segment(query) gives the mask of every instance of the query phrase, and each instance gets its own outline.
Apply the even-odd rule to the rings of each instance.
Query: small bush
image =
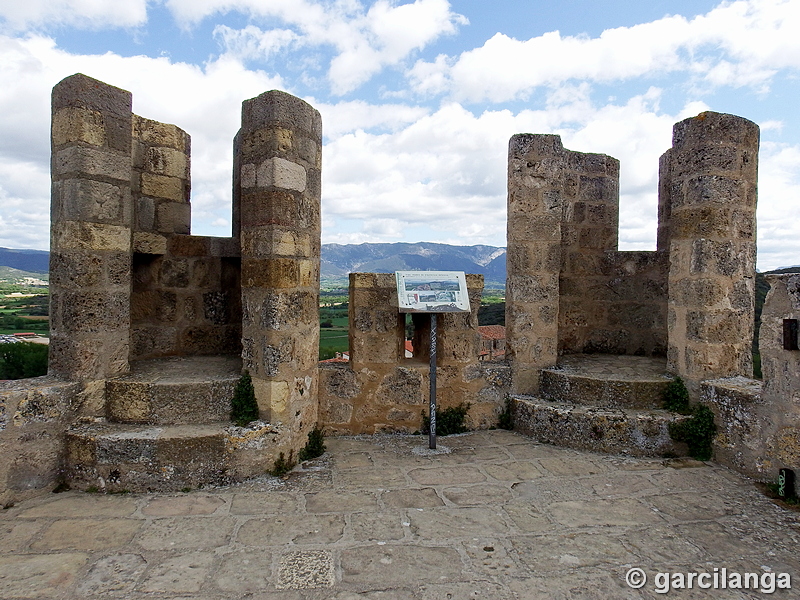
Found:
[[[712,455],[712,442],[716,429],[713,412],[706,405],[696,405],[691,412],[691,417],[687,420],[669,425],[669,434],[675,441],[684,442],[688,445],[689,455],[698,460],[710,460]]]
[[[505,407],[503,411],[499,414],[498,423],[498,427],[502,429],[509,430],[513,430],[514,426],[513,420],[513,416],[511,404],[511,398],[507,396],[505,403]]]
[[[468,403],[460,403],[459,405],[441,410],[437,410],[436,435],[443,436],[466,432],[468,429],[465,424],[465,419],[468,411],[471,405]],[[426,434],[430,433],[430,418],[422,412],[422,425],[421,429],[422,433]]]
[[[691,414],[691,409],[689,403],[689,393],[683,381],[680,377],[675,377],[668,385],[665,391],[663,399],[663,409],[681,414]]]
[[[317,426],[315,426],[313,430],[308,433],[308,440],[306,446],[300,450],[298,457],[301,462],[318,457],[325,453],[326,449],[324,442],[324,435],[322,429]]]
[[[251,377],[246,370],[239,380],[234,391],[234,395],[231,404],[231,420],[239,426],[244,426],[253,421],[258,419],[259,413]]]
[[[273,469],[269,471],[269,474],[276,477],[282,476],[292,470],[295,465],[293,458],[293,451],[290,450],[288,460],[285,456],[283,452],[280,452],[278,459],[275,460]]]

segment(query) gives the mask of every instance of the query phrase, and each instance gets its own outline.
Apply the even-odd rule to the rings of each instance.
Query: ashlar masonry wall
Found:
[[[789,468],[800,474],[800,351],[786,348],[784,341],[784,321],[789,320],[800,320],[800,275],[767,275],[770,288],[763,309],[759,339],[763,376],[763,382],[739,376],[706,381],[701,385],[702,401],[713,409],[718,430],[714,443],[714,459],[759,480],[776,481],[779,468]],[[795,332],[794,347],[798,343]]]
[[[557,135],[518,134],[510,139],[508,171],[507,348],[512,367],[515,393],[537,393],[540,369],[556,365],[559,355],[590,352],[666,356],[669,371],[684,378],[697,399],[700,381],[713,377],[752,376],[751,342],[753,323],[755,258],[755,218],[758,141],[758,126],[737,116],[707,112],[674,125],[673,146],[660,161],[658,248],[653,252],[621,252],[617,250],[619,164],[609,156],[566,151]]]
[[[317,423],[319,324],[319,282],[320,268],[322,125],[320,113],[302,100],[274,90],[242,104],[242,127],[234,141],[234,204],[238,212],[242,253],[241,283],[243,360],[252,377],[262,418],[274,423],[295,424],[301,437]]]
[[[666,352],[667,256],[662,252],[617,252],[619,162],[611,157],[565,150],[559,136],[520,134],[512,137],[509,143],[507,297],[507,351],[513,368],[514,390],[519,393],[537,393],[540,369],[555,365],[559,354],[594,352],[619,354],[662,355]]]
[[[127,375],[133,366],[158,364],[160,359],[209,355],[233,366],[241,355],[246,369],[251,370],[263,421],[254,430],[214,433],[214,444],[188,437],[179,444],[184,455],[203,454],[206,464],[228,465],[229,475],[271,465],[278,452],[298,452],[317,419],[318,295],[319,288],[321,125],[319,113],[301,100],[279,91],[267,92],[242,104],[242,127],[234,143],[233,235],[224,239],[190,235],[190,137],[180,128],[133,115],[131,93],[78,73],[59,82],[52,91],[51,337],[49,376],[0,384],[0,502],[5,503],[51,488],[66,471],[65,431],[79,437],[94,426],[124,433],[130,421],[124,397],[111,409],[106,393],[106,381]],[[183,388],[222,389],[212,379]],[[197,422],[198,415],[190,415],[173,426]],[[225,422],[208,424],[215,432],[230,426]],[[224,438],[223,454],[215,453]]]
[[[731,115],[707,112],[678,123],[673,127],[673,147],[661,158],[660,217],[659,247],[669,248],[669,327],[668,369],[681,376],[695,393],[701,380],[735,376],[752,377],[752,357],[751,350],[754,322],[754,289],[755,283],[757,174],[759,130],[757,125],[745,119]]]
[[[415,315],[414,358],[405,358],[405,314],[399,314],[394,274],[351,273],[349,295],[350,341],[350,361],[343,363],[320,363],[320,420],[327,434],[352,434],[386,432],[414,432],[421,428],[421,412],[428,414],[429,387],[429,352],[430,316],[422,314]],[[437,315],[437,405],[443,409],[465,402],[471,404],[466,421],[471,428],[487,428],[496,424],[510,386],[510,371],[504,363],[481,363],[478,359],[480,340],[477,328],[477,316],[484,279],[479,275],[467,275],[471,314],[442,313]]]

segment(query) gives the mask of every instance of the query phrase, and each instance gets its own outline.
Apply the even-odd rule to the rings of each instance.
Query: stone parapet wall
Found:
[[[622,354],[650,356],[665,356],[667,343],[667,325],[666,321],[668,260],[667,253],[646,251],[622,252],[613,250],[605,252],[582,264],[578,256],[573,256],[569,270],[562,273],[560,284],[559,354],[586,353]]]
[[[347,363],[322,363],[319,368],[320,386],[320,422],[327,435],[371,434],[385,432],[412,433],[421,429],[423,413],[428,416],[429,385],[429,367],[418,364],[387,366],[355,370]],[[439,410],[465,403],[470,404],[465,424],[471,429],[486,429],[497,425],[499,413],[504,410],[506,398],[510,391],[511,369],[506,364],[479,363],[476,358],[475,364],[460,368],[454,364],[437,368],[437,405]]]
[[[134,225],[135,231],[156,232],[164,234],[189,234],[191,230],[190,182],[190,164],[191,140],[187,133],[174,125],[159,122],[132,115],[132,153],[133,165],[132,190],[136,214]]]
[[[648,355],[665,355],[667,342],[666,319],[668,259],[667,252],[618,252],[619,161],[606,155],[580,153],[564,149],[559,136],[520,134],[512,137],[509,146],[508,199],[507,312],[507,354],[514,370],[514,389],[522,393],[537,393],[539,384],[539,369],[555,366],[558,355],[589,352]]]
[[[765,436],[763,416],[767,409],[763,400],[763,382],[743,377],[734,377],[704,381],[700,387],[700,401],[712,409],[717,432],[713,444],[713,456],[714,460],[752,477],[763,480],[767,473],[764,469],[764,444]]]
[[[559,136],[520,134],[510,138],[508,155],[507,256],[506,318],[506,356],[512,366],[514,392],[533,393],[538,392],[539,370],[556,364],[558,347],[559,311],[559,276],[562,260],[562,247],[561,243],[565,194],[574,194],[574,187],[565,181],[568,157]]]
[[[165,254],[135,253],[133,261],[133,276],[134,286],[131,301],[131,358],[137,359],[177,355],[185,356],[218,354],[237,355],[241,354],[241,316],[240,261],[236,241],[231,238],[211,238],[192,236],[176,235],[165,238]]]
[[[789,275],[768,275],[767,279],[771,287],[764,304],[759,342],[762,363],[763,383],[742,377],[708,381],[701,384],[702,400],[714,410],[718,431],[714,446],[714,459],[757,479],[775,482],[780,468],[790,468],[800,474],[800,351],[784,348],[784,320],[800,319],[800,275]]]
[[[374,273],[351,273],[349,306],[350,326],[350,363],[320,363],[320,420],[328,434],[351,434],[385,432],[414,432],[421,428],[421,411],[428,413],[430,357],[429,353],[430,315],[415,313],[414,357],[405,359],[405,315],[398,312],[395,275]],[[496,425],[498,414],[504,409],[506,395],[510,389],[510,370],[505,364],[479,363],[478,356],[480,338],[477,328],[477,316],[484,280],[481,275],[466,275],[471,309],[470,314],[442,313],[437,315],[437,403],[441,408],[453,407],[463,402],[471,404],[467,419],[470,428],[485,428]]]
[[[4,506],[53,489],[60,479],[63,460],[65,431],[77,414],[84,399],[82,387],[79,383],[61,381],[49,376],[16,381],[0,382],[0,506]]]

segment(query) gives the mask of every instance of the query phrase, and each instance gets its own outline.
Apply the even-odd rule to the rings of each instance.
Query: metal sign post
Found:
[[[437,359],[436,355],[437,351],[437,317],[436,313],[431,313],[430,318],[430,386],[429,411],[430,418],[429,437],[429,449],[436,449],[436,365]]]
[[[399,313],[429,313],[431,317],[430,324],[430,387],[429,410],[429,449],[436,450],[436,401],[437,313],[470,313],[469,293],[464,272],[448,271],[396,271],[395,275],[397,287],[397,300]]]

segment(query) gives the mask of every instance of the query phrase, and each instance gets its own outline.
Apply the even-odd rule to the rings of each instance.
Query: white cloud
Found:
[[[341,102],[334,104],[319,103],[310,98],[309,102],[321,113],[323,120],[323,132],[326,138],[335,139],[346,133],[352,133],[358,130],[382,130],[395,131],[402,127],[414,122],[431,112],[427,108],[400,104],[371,104],[361,100]]]
[[[759,268],[763,271],[781,267],[800,265],[800,222],[796,217],[800,212],[800,174],[797,169],[800,159],[800,145],[782,144],[764,141],[761,145],[759,160],[759,195],[757,212]]]
[[[147,0],[6,0],[0,3],[0,18],[4,19],[8,27],[19,30],[32,26],[47,25],[68,25],[82,29],[93,29],[107,26],[118,27],[133,27],[141,25],[147,21]]]
[[[515,115],[509,110],[487,111],[477,116],[456,103],[450,103],[394,133],[377,134],[358,131],[340,136],[326,145],[323,212],[333,221],[360,220],[406,224],[400,232],[395,225],[390,232],[394,239],[408,239],[410,231],[426,227],[441,236],[432,241],[456,241],[460,243],[505,245],[506,171],[508,137],[518,132],[558,133],[569,150],[609,154],[621,160],[621,248],[626,249],[650,249],[655,247],[656,227],[658,157],[670,147],[672,125],[680,117],[659,112],[660,90],[652,89],[622,105],[593,106],[585,90],[574,88],[551,96],[547,110],[524,110]],[[355,234],[326,234],[326,241],[354,240]],[[376,232],[365,225],[360,233],[369,237]]]
[[[300,39],[295,32],[285,29],[275,29],[264,31],[250,24],[242,29],[234,29],[224,25],[216,25],[213,34],[226,49],[228,53],[240,58],[249,59],[267,59]]]
[[[272,53],[293,43],[307,47],[331,47],[334,54],[329,64],[328,81],[335,94],[342,95],[352,91],[386,67],[401,63],[412,53],[423,48],[443,35],[456,33],[457,25],[467,23],[463,17],[452,12],[448,0],[416,0],[412,3],[400,4],[386,0],[377,0],[366,11],[360,2],[342,1],[325,4],[306,0],[278,0],[269,3],[253,0],[208,0],[200,2],[193,0],[168,0],[167,5],[178,19],[191,24],[217,12],[236,10],[250,14],[252,19],[272,20],[277,19],[293,29],[275,29],[263,30],[252,24],[238,30],[226,26],[216,28],[216,34],[228,53],[240,58],[266,58]]]
[[[458,100],[473,102],[503,102],[526,97],[538,87],[560,85],[571,80],[595,82],[616,82],[679,71],[699,78],[714,86],[754,86],[764,90],[779,69],[800,69],[800,4],[794,0],[749,0],[723,4],[706,14],[688,20],[681,16],[670,16],[648,23],[606,30],[599,37],[563,36],[556,30],[527,40],[517,40],[499,32],[480,47],[464,52],[457,57],[438,56],[433,62],[420,60],[407,73],[411,85],[418,93],[444,93]]]

